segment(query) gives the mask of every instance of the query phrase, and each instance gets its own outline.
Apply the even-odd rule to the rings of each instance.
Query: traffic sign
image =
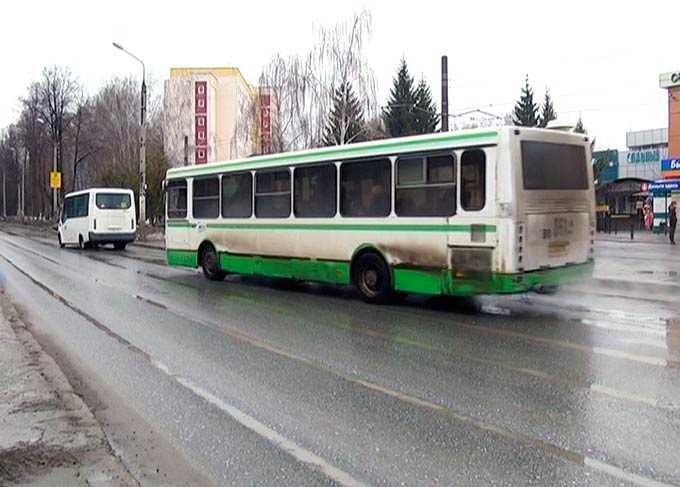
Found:
[[[50,174],[50,188],[55,189],[60,189],[61,187],[61,172],[57,171],[52,171]]]

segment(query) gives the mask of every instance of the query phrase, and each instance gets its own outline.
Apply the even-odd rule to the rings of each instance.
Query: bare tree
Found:
[[[70,113],[78,88],[77,82],[68,68],[57,66],[44,68],[39,87],[41,98],[40,113],[49,130],[53,146],[56,150],[56,166],[58,171],[63,168],[64,146],[64,132],[69,122]],[[53,216],[56,215],[57,208],[52,208]]]
[[[330,27],[322,27],[317,30],[317,42],[307,54],[284,57],[278,54],[272,58],[262,71],[259,84],[274,91],[273,103],[276,116],[272,118],[272,134],[274,151],[284,151],[321,146],[326,119],[331,109],[334,89],[344,82],[349,82],[356,90],[367,117],[372,119],[377,111],[375,76],[364,55],[365,42],[371,31],[371,17],[369,11],[361,11],[349,20]]]

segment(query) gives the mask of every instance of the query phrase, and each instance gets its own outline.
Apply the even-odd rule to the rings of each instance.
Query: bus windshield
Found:
[[[119,193],[98,193],[96,196],[96,206],[100,209],[129,209],[131,205],[131,198],[129,194]]]
[[[521,141],[521,148],[524,190],[588,190],[588,174],[585,148],[579,145],[541,142],[533,141]]]

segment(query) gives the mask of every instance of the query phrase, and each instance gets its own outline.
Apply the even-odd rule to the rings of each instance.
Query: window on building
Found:
[[[461,198],[461,206],[466,211],[478,211],[484,208],[485,204],[486,168],[486,156],[484,151],[479,149],[467,150],[461,155],[461,186],[460,190]]]
[[[255,215],[259,218],[286,218],[290,216],[291,210],[291,184],[290,169],[286,169],[273,171],[257,171],[256,176]]]
[[[187,214],[187,185],[186,180],[176,180],[168,182],[166,193],[167,205],[167,219],[178,218],[186,218]]]
[[[199,130],[198,135],[199,140],[204,140],[205,138],[205,133],[204,131],[200,131]]]
[[[199,99],[198,102],[198,107],[200,108],[204,108],[205,106],[205,100],[203,99]]]
[[[249,171],[248,173],[232,174],[226,174],[222,176],[222,217],[227,218],[247,218],[251,216],[252,212],[252,175]]]
[[[391,162],[387,159],[362,161],[343,163],[340,172],[341,185],[340,204],[341,214],[346,217],[384,217],[389,215],[391,211]]]
[[[203,117],[198,117],[197,120],[197,124],[200,128],[201,127],[205,126],[205,118]]]
[[[198,90],[198,94],[201,95],[205,93],[205,86],[202,84],[198,84],[197,88]]]
[[[194,179],[193,184],[193,218],[217,218],[219,214],[219,179],[215,177]]]
[[[317,166],[296,168],[294,174],[294,211],[296,217],[307,218],[329,218],[336,215],[336,202],[337,170],[335,164],[326,164]]]
[[[400,157],[397,161],[397,181],[395,193],[395,211],[398,216],[414,216],[421,217],[450,216],[455,214],[456,204],[455,159],[453,155],[447,154]]]

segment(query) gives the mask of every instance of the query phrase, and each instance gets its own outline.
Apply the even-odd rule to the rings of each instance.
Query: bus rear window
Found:
[[[129,194],[111,193],[98,193],[96,196],[96,205],[98,209],[129,209],[131,205],[131,198]]]
[[[552,143],[529,141],[521,141],[521,147],[524,190],[584,190],[589,188],[587,165],[585,148],[580,145]]]

